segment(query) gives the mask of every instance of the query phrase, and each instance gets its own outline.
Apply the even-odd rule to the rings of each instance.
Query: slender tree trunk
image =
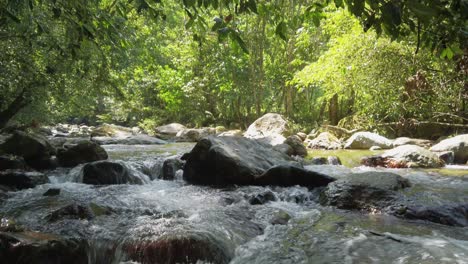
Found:
[[[330,98],[329,107],[329,119],[331,124],[336,126],[339,120],[338,119],[338,94],[335,93],[331,99]]]
[[[6,109],[0,112],[0,129],[4,128],[11,119],[22,109],[30,103],[25,99],[24,95],[27,89],[23,89],[19,95],[10,103]]]

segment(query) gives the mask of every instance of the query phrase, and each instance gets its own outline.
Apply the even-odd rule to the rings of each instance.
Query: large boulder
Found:
[[[320,203],[323,205],[328,205],[335,206],[342,209],[351,209],[372,211],[373,210],[380,210],[392,205],[399,197],[395,191],[411,186],[408,180],[396,174],[384,172],[366,172],[364,173],[360,173],[352,174],[329,184],[322,193],[320,197]]]
[[[5,170],[11,169],[26,170],[28,167],[25,162],[23,158],[18,156],[12,155],[3,155],[1,156],[0,157],[0,171]]]
[[[211,135],[215,135],[216,133],[216,129],[207,127],[206,128],[202,128],[196,129],[195,128],[189,129],[185,129],[178,132],[175,138],[176,142],[197,142],[202,138]]]
[[[436,168],[441,167],[445,164],[436,154],[424,148],[414,145],[404,145],[390,150],[388,150],[381,155],[365,158],[362,160],[362,164],[368,166],[379,166],[391,168]]]
[[[397,147],[405,145],[416,145],[421,147],[428,148],[432,145],[433,142],[430,140],[423,139],[419,139],[404,137],[398,137],[400,138],[396,138],[393,142],[393,147]]]
[[[65,149],[59,149],[57,153],[57,157],[59,164],[65,167],[73,167],[79,164],[91,162],[101,160],[105,160],[109,157],[107,153],[102,147],[95,143],[90,141],[82,141],[76,145]]]
[[[452,151],[454,154],[454,162],[458,164],[465,164],[468,160],[468,134],[462,134],[464,135],[459,135],[454,137],[443,140],[437,144],[431,147],[430,150],[434,152],[439,152]]]
[[[296,162],[286,155],[275,150],[269,145],[258,141],[241,137],[214,137],[210,136],[199,141],[188,156],[183,175],[184,179],[189,182],[197,184],[218,185],[234,184],[245,185],[289,185],[303,184],[306,186],[314,187],[323,180],[324,175],[315,174],[313,175],[304,169]],[[330,180],[326,177],[325,181]]]
[[[326,149],[330,150],[341,149],[342,147],[341,141],[335,136],[332,134],[328,132],[324,132],[320,134],[315,138],[314,139],[309,141],[307,147],[311,149]]]
[[[106,161],[98,161],[89,163],[84,166],[81,171],[82,178],[82,182],[87,184],[100,185],[123,184],[143,184],[143,180],[139,175],[135,175],[135,172],[129,169],[128,167],[121,163]]]
[[[77,264],[88,263],[87,249],[84,243],[76,240],[66,239],[50,234],[25,231],[20,233],[0,232],[0,259],[2,263],[28,264],[32,263],[43,264],[59,264],[64,263]]]
[[[310,188],[326,186],[331,182],[335,181],[335,179],[326,175],[316,172],[303,169],[305,168],[289,165],[279,165],[271,168],[266,171],[261,175],[255,178],[254,183],[256,185],[264,186],[271,185],[288,187],[297,185],[309,187]]]
[[[177,134],[178,133],[183,130],[187,128],[181,124],[177,123],[172,123],[170,124],[157,127],[156,127],[155,131],[157,136],[165,140],[174,138]]]
[[[37,169],[48,169],[54,167],[51,157],[55,154],[55,150],[45,137],[37,134],[30,134],[20,131],[16,131],[0,145],[0,153],[7,154],[11,154],[23,157],[27,164],[31,167]]]
[[[411,205],[397,211],[395,215],[408,219],[413,219],[424,220],[441,224],[446,225],[453,226],[468,227],[468,203],[466,204],[453,204],[437,206],[432,206],[428,207],[424,206],[419,206]]]
[[[28,172],[16,170],[8,170],[0,172],[0,185],[8,186],[13,189],[22,189],[33,188],[38,185],[49,183],[49,180],[47,176],[41,173],[37,172]]]
[[[207,232],[183,232],[174,231],[155,240],[147,240],[127,241],[122,247],[129,259],[141,263],[158,263],[165,264],[188,263],[211,263],[228,264],[232,257],[230,252],[219,238]]]
[[[346,141],[344,148],[349,149],[368,149],[374,146],[378,146],[382,148],[383,149],[388,149],[392,148],[392,141],[384,137],[374,133],[368,132],[358,132],[354,134]]]
[[[290,133],[290,129],[287,121],[282,115],[274,113],[268,113],[258,119],[251,124],[248,128],[244,135],[245,137],[255,139],[260,139],[265,142],[274,145],[282,144]]]

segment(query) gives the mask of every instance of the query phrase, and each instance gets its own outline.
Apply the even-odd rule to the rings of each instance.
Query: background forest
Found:
[[[0,128],[8,122],[21,124],[66,122],[89,123],[104,122],[141,127],[150,132],[158,125],[177,122],[191,126],[224,126],[232,128],[244,128],[257,118],[268,112],[282,113],[301,128],[309,130],[324,123],[351,129],[355,128],[391,130],[399,134],[408,134],[419,123],[437,124],[444,130],[445,124],[465,126],[468,119],[467,1],[370,1],[358,0],[340,1],[282,0],[268,1],[169,0],[159,1],[142,0],[128,1],[0,0]]]

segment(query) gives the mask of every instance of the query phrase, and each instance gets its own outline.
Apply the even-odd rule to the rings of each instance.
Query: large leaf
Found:
[[[436,9],[432,8],[433,7],[426,6],[416,1],[412,0],[413,1],[407,1],[408,8],[419,18],[424,21],[427,21],[437,15],[437,13]]]
[[[283,21],[281,21],[276,27],[275,33],[282,39],[285,41],[289,40],[288,39],[287,34],[287,26],[285,22]]]
[[[237,32],[233,30],[231,30],[230,35],[231,39],[234,40],[245,53],[249,54],[248,48],[247,47],[245,43]]]
[[[337,8],[338,7],[339,8],[344,6],[343,1],[344,0],[334,0],[334,2]]]
[[[356,16],[359,17],[361,16],[364,10],[365,4],[365,0],[345,0],[347,5],[350,12]]]

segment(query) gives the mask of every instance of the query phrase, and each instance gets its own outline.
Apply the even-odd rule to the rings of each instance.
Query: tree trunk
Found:
[[[331,124],[333,125],[337,125],[339,120],[338,119],[338,94],[335,93],[333,97],[330,99],[329,106],[329,119]]]
[[[4,128],[11,119],[23,108],[29,104],[29,102],[25,99],[24,95],[27,89],[23,89],[21,93],[10,103],[6,109],[0,112],[0,129]]]

